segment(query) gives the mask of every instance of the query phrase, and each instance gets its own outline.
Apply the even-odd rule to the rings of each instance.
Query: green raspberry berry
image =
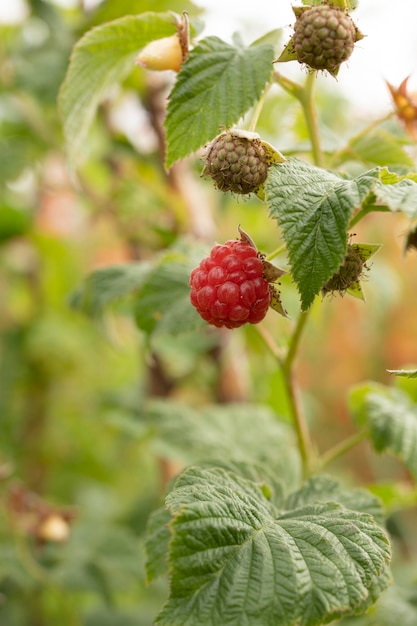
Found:
[[[353,22],[350,16],[341,9],[324,4],[297,11],[297,18],[294,28],[293,44],[298,61],[315,70],[328,70],[332,75],[336,73],[341,63],[347,60],[352,53],[356,41],[362,37]]]
[[[328,293],[337,292],[344,294],[349,289],[353,287],[359,280],[365,268],[365,263],[360,251],[358,248],[349,244],[347,250],[344,260],[339,269],[322,288],[322,292],[325,296]]]
[[[264,146],[256,134],[233,130],[223,132],[214,139],[207,148],[205,165],[203,171],[203,176],[210,176],[219,190],[225,192],[229,191],[239,194],[247,194],[258,191],[260,186],[266,181],[270,159]]]

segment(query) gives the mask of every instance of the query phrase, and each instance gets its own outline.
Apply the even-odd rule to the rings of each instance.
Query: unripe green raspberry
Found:
[[[364,260],[360,250],[356,247],[349,244],[345,258],[339,269],[322,288],[322,293],[325,294],[336,291],[343,294],[349,289],[353,287],[359,280],[365,268],[366,269]]]
[[[202,175],[211,177],[219,190],[224,192],[231,191],[238,194],[256,193],[267,178],[268,166],[271,162],[264,145],[256,134],[243,131],[232,130],[221,133],[209,144],[206,154],[206,160]]]
[[[332,75],[336,73],[341,63],[347,60],[352,53],[356,41],[362,37],[353,22],[350,16],[341,9],[324,4],[305,9],[299,10],[294,28],[293,44],[298,61],[315,70],[328,70]]]

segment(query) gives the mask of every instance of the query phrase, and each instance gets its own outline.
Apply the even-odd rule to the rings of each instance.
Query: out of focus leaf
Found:
[[[351,395],[350,404],[354,418],[360,425],[369,428],[372,442],[377,452],[389,451],[403,461],[415,479],[417,479],[417,405],[413,404],[408,396],[399,389],[391,389],[381,385],[374,388],[356,388]]]
[[[83,36],[74,48],[65,80],[61,88],[59,98],[59,106],[64,127],[64,133],[70,157],[72,161],[79,155],[98,106],[109,93],[110,89],[121,82],[133,68],[134,59],[140,49],[150,41],[170,35],[176,32],[175,20],[171,14],[147,12],[140,15],[129,15],[92,29]]]
[[[115,301],[128,295],[138,289],[143,283],[150,270],[150,265],[145,262],[140,262],[100,269],[94,272],[87,277],[84,283],[72,296],[71,303],[74,307],[93,317],[98,317],[102,315],[107,307]]]

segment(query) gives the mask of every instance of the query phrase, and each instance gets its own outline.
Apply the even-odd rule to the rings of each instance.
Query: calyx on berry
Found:
[[[338,270],[326,283],[322,288],[322,295],[338,293],[343,296],[346,292],[353,296],[363,300],[365,299],[363,293],[360,280],[363,276],[365,271],[369,269],[366,264],[367,260],[377,252],[381,246],[378,244],[348,244],[346,254]]]
[[[162,71],[167,70],[179,71],[188,54],[189,44],[189,28],[188,15],[184,11],[182,19],[175,15],[177,31],[174,35],[152,41],[144,47],[135,60],[135,64],[140,65],[150,70]]]
[[[292,7],[296,17],[293,35],[282,53],[274,62],[282,62],[295,60],[313,70],[319,70],[326,71],[336,77],[341,64],[351,56],[356,42],[364,37],[352,20],[346,9],[336,5],[335,0],[329,0],[312,6]]]
[[[198,267],[191,272],[190,281],[190,299],[192,304],[203,319],[215,327],[237,328],[247,323],[256,324],[263,320],[272,302],[273,308],[282,314],[287,315],[281,303],[278,291],[273,283],[286,272],[265,261],[248,235],[239,229],[242,238],[228,241],[224,244],[214,246],[209,255],[201,261]]]
[[[219,134],[206,146],[205,161],[202,176],[211,177],[219,191],[241,194],[255,193],[262,196],[262,190],[268,174],[268,169],[271,164],[284,161],[284,157],[268,143],[261,140],[257,133],[236,129],[229,129]]]

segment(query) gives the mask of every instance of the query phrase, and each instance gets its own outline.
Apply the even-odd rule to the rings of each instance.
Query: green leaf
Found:
[[[400,370],[386,370],[390,373],[400,377],[413,378],[417,378],[417,369],[410,370],[406,370],[402,369]]]
[[[379,174],[379,170],[373,170],[353,180],[344,180],[328,171],[309,165],[297,159],[292,159],[271,167],[266,188],[266,194],[271,216],[277,219],[283,231],[283,235],[286,242],[293,276],[300,292],[303,310],[306,310],[324,285],[339,268],[345,255],[347,246],[347,229],[354,209],[359,207],[368,194]]]
[[[11,206],[0,204],[0,244],[9,239],[20,236],[28,230],[30,222],[26,213],[22,210]]]
[[[114,266],[97,270],[89,275],[82,286],[72,295],[71,301],[71,305],[75,308],[80,310],[92,317],[100,317],[104,312],[105,308],[115,301],[128,295],[139,288],[143,283],[150,270],[150,265],[144,262]]]
[[[135,308],[135,315],[137,326],[147,334],[157,333],[177,334],[182,332],[191,331],[201,327],[205,324],[191,304],[189,296],[190,292],[189,281],[191,271],[194,266],[192,259],[178,252],[169,252],[152,268],[143,284],[137,293]]]
[[[286,501],[286,507],[291,509],[317,502],[327,502],[332,501],[342,505],[348,509],[371,514],[378,524],[383,525],[384,521],[384,514],[380,499],[364,489],[345,489],[335,480],[325,475],[319,475],[311,478],[297,491],[291,494]]]
[[[171,93],[167,111],[166,125],[167,135],[167,147],[166,166],[170,167],[174,162],[192,153],[218,134],[220,127],[229,127],[237,122],[259,98],[272,72],[273,47],[269,44],[261,44],[246,48],[232,46],[216,37],[207,37],[199,42],[192,50],[178,75],[176,83]]]
[[[186,623],[190,626],[246,625],[314,626],[354,611],[365,603],[379,576],[385,572],[390,556],[389,542],[385,533],[368,514],[349,510],[335,503],[315,503],[284,511],[278,511],[265,496],[259,485],[219,468],[208,469],[192,467],[179,477],[165,502],[173,515],[171,525],[172,537],[169,545],[170,597],[155,623],[168,626]]]
[[[398,389],[386,388],[382,386],[360,389],[355,390],[351,404],[355,420],[369,428],[374,448],[378,452],[388,451],[402,460],[415,479],[417,479],[417,406],[413,404],[407,395]]]
[[[378,128],[370,134],[353,138],[349,143],[346,152],[350,159],[353,156],[360,159],[366,163],[383,166],[392,165],[401,165],[412,168],[414,167],[414,162],[410,155],[406,152],[401,143],[396,137],[384,129]]]
[[[401,584],[393,585],[382,597],[376,608],[375,615],[375,626],[391,626],[394,624],[399,624],[402,626],[415,626],[417,623],[417,607],[415,591],[415,580],[405,589]]]
[[[389,210],[402,212],[411,219],[417,218],[417,182],[408,178],[403,178],[394,183],[390,183],[386,184],[384,178],[381,176],[381,182],[375,185],[374,192],[377,203],[387,206]]]
[[[146,564],[147,579],[148,583],[167,572],[168,565],[166,559],[168,551],[168,544],[171,536],[168,524],[171,519],[171,513],[166,509],[162,507],[153,512],[150,516],[148,521],[146,533],[146,550],[148,557]]]
[[[64,134],[70,158],[72,162],[79,156],[98,106],[108,94],[111,88],[123,81],[133,67],[135,57],[140,49],[152,40],[168,36],[176,32],[173,16],[168,13],[157,13],[150,12],[139,15],[130,15],[94,28],[86,33],[74,47],[66,77],[59,94],[59,107],[64,129]]]
[[[209,459],[226,459],[230,461],[245,461],[263,463],[268,466],[289,485],[296,484],[300,477],[300,468],[299,457],[294,444],[292,431],[267,407],[257,405],[235,404],[209,406],[195,410],[188,406],[172,402],[155,400],[146,404],[144,411],[144,417],[151,428],[159,444],[160,452],[169,457],[187,463],[198,462]]]

